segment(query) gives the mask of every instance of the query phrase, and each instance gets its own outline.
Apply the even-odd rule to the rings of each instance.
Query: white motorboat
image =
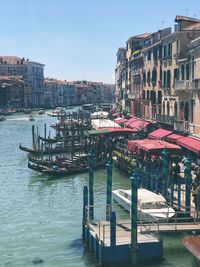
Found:
[[[62,116],[66,115],[66,110],[65,109],[61,107],[57,107],[57,108],[52,111],[53,112],[48,112],[47,115],[54,117]]]
[[[138,189],[138,218],[139,220],[150,221],[160,221],[166,220],[174,216],[175,212],[173,208],[172,208],[167,204],[166,200],[162,195],[158,194],[155,193],[146,189]],[[114,200],[127,211],[130,212],[131,206],[131,190],[127,190],[119,189],[118,190],[114,190],[112,191],[113,197]]]

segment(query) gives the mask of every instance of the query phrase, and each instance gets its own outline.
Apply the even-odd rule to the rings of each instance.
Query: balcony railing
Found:
[[[181,132],[185,132],[188,133],[190,129],[189,121],[175,119],[174,122],[174,130]]]
[[[161,123],[172,125],[173,125],[174,121],[174,116],[165,115],[161,114],[156,114],[156,121],[160,122]]]
[[[174,86],[175,90],[188,90],[192,89],[192,82],[188,80],[183,80],[181,81],[176,81],[175,84],[175,88]]]

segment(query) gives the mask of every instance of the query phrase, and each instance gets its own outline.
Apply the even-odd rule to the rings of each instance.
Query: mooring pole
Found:
[[[134,172],[130,178],[131,182],[131,250],[132,260],[132,264],[136,264],[137,262],[137,209],[138,191],[138,181],[136,176]]]
[[[159,169],[157,166],[156,171],[155,184],[155,191],[158,195],[159,187]]]
[[[170,180],[170,203],[171,207],[173,207],[174,199],[174,177],[172,176]]]
[[[112,209],[111,207],[112,203],[112,162],[110,161],[108,161],[107,165],[106,163],[107,169],[107,187],[106,204],[106,220],[110,220],[111,213]]]
[[[83,242],[84,242],[86,238],[85,235],[85,226],[87,222],[87,216],[88,200],[88,187],[86,186],[84,186],[83,193],[83,212],[82,227],[82,234]]]
[[[163,157],[163,164],[162,179],[162,194],[166,199],[167,195],[167,181],[168,175],[169,159],[169,151],[168,153],[167,149],[164,149],[162,153]]]
[[[32,126],[32,145],[35,150],[35,128],[33,124]]]
[[[151,183],[151,191],[154,191],[154,163],[155,162],[151,161],[150,171]]]
[[[94,154],[90,152],[88,155],[89,163],[89,216],[91,222],[94,218],[94,194],[93,190],[94,176]]]
[[[146,171],[145,180],[145,188],[148,189],[149,189],[149,164],[147,159],[146,164],[145,173]]]
[[[116,214],[115,212],[111,212],[110,221],[110,245],[111,247],[116,246]]]
[[[180,177],[178,177],[177,184],[177,189],[178,193],[177,191],[178,199],[178,211],[182,210],[181,209],[181,181]]]
[[[191,217],[190,216],[191,204],[191,160],[188,158],[185,162],[185,170],[184,174],[185,178],[185,210],[187,218]]]

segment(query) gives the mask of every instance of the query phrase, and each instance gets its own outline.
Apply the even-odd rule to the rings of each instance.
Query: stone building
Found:
[[[125,69],[126,77],[124,89],[121,83],[116,84],[116,88],[117,92],[121,91],[125,93],[120,96],[118,102],[122,102],[122,109],[133,116],[142,117],[157,121],[162,127],[174,129],[178,132],[183,132],[198,135],[200,134],[200,120],[197,114],[200,110],[199,101],[200,58],[200,20],[182,16],[176,16],[175,21],[175,28],[173,33],[170,28],[163,29],[151,34],[144,34],[129,38],[127,42],[126,55],[126,65]],[[118,59],[117,57],[116,76],[116,81],[118,81],[122,71],[119,75]]]
[[[44,102],[44,64],[39,63],[32,61],[28,60],[30,59],[21,58],[14,56],[0,56],[0,75],[3,76],[8,76],[17,75],[22,76],[23,80],[24,80],[28,81],[31,86],[32,92],[32,99],[30,105],[34,107],[41,106],[43,106]]]

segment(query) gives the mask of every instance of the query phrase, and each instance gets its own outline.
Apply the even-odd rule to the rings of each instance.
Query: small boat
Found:
[[[4,116],[0,116],[0,121],[5,121],[6,119],[6,117]]]
[[[35,121],[35,117],[32,115],[31,114],[28,118],[29,121]]]
[[[38,110],[38,115],[42,115],[45,114],[45,110],[41,109],[42,110]]]
[[[200,266],[200,236],[195,235],[191,235],[186,237],[185,237],[183,241],[184,245],[190,253],[194,256],[198,263],[198,266]]]
[[[57,107],[57,108],[52,111],[52,112],[46,114],[53,117],[64,116],[66,115],[66,110],[65,109],[61,107]]]
[[[167,204],[166,200],[162,195],[158,194],[155,193],[146,189],[140,188],[142,189],[138,189],[138,218],[139,220],[150,221],[164,221],[174,216],[175,212],[173,208],[172,208]],[[121,205],[126,211],[130,212],[131,204],[131,190],[127,190],[119,189],[118,190],[114,190],[112,191],[113,195],[113,199]]]

